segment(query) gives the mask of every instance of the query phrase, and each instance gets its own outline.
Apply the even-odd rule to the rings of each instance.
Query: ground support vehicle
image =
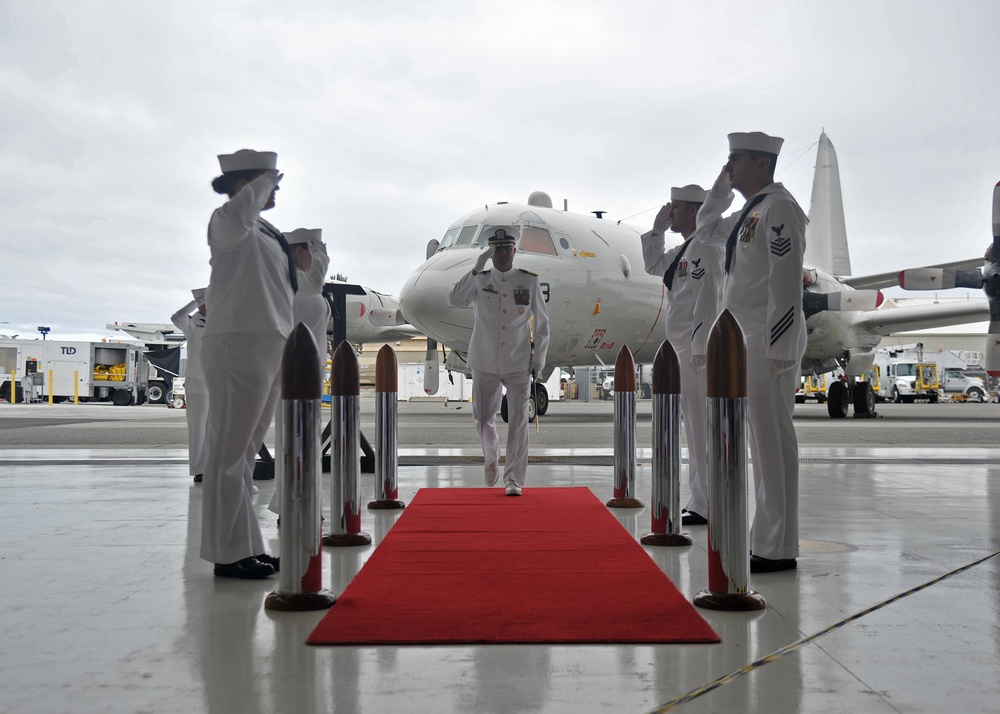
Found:
[[[137,377],[140,360],[140,348],[135,344],[112,342],[100,342],[0,339],[0,399],[10,402],[13,396],[19,403],[27,397],[32,401],[46,401],[51,393],[53,402],[73,401],[75,397],[82,401],[107,401],[119,406],[143,402],[146,394],[140,387]]]

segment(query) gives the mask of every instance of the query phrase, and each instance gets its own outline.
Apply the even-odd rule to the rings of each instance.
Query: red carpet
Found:
[[[502,489],[421,489],[370,558],[308,639],[309,644],[636,643],[718,643],[718,637],[629,533],[587,488],[526,488],[521,498],[506,497]]]

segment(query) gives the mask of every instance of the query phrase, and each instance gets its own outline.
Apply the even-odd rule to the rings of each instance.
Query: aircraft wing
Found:
[[[859,276],[840,276],[839,279],[844,283],[857,289],[878,289],[899,286],[899,277],[901,270],[890,272]],[[981,257],[931,265],[921,267],[926,268],[962,270],[969,269],[983,266],[985,260]]]
[[[989,308],[988,301],[984,299],[971,299],[955,303],[897,307],[873,310],[861,315],[855,324],[884,334],[983,321],[989,318]]]

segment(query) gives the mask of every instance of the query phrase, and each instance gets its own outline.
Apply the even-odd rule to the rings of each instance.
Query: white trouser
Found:
[[[690,348],[685,345],[680,347],[675,347],[679,363],[681,380],[681,409],[688,451],[688,480],[690,492],[690,499],[686,506],[686,510],[708,517],[707,450],[707,390],[706,371],[696,372],[690,363],[691,357]]]
[[[280,387],[280,362],[286,339],[279,331],[213,334],[203,337],[202,357],[209,393],[208,455],[204,474],[201,558],[216,563],[230,563],[265,552],[263,539],[252,501],[252,481],[255,458],[273,418]]]
[[[204,473],[207,457],[208,400],[208,392],[200,392],[186,391],[185,396],[189,459],[189,471],[192,476]]]
[[[524,486],[528,457],[528,405],[531,377],[527,372],[502,375],[473,370],[473,414],[481,441],[486,464],[496,463],[499,458],[499,440],[496,427],[496,416],[501,404],[503,386],[507,389],[508,427],[506,455],[503,482],[513,481],[520,486]]]
[[[772,379],[766,352],[766,335],[747,335],[747,368],[748,386],[747,405],[751,454],[756,495],[756,510],[750,534],[751,550],[755,555],[770,559],[788,559],[798,557],[798,492],[799,472],[797,440],[792,420],[795,390],[799,381],[799,369],[793,368]]]

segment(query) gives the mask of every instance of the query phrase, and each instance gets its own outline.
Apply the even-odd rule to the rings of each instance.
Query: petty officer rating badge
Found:
[[[779,226],[771,226],[771,231],[775,234],[775,238],[771,241],[769,249],[772,254],[778,257],[782,257],[788,253],[791,249],[791,242],[790,238],[781,236],[784,227],[784,223]]]

